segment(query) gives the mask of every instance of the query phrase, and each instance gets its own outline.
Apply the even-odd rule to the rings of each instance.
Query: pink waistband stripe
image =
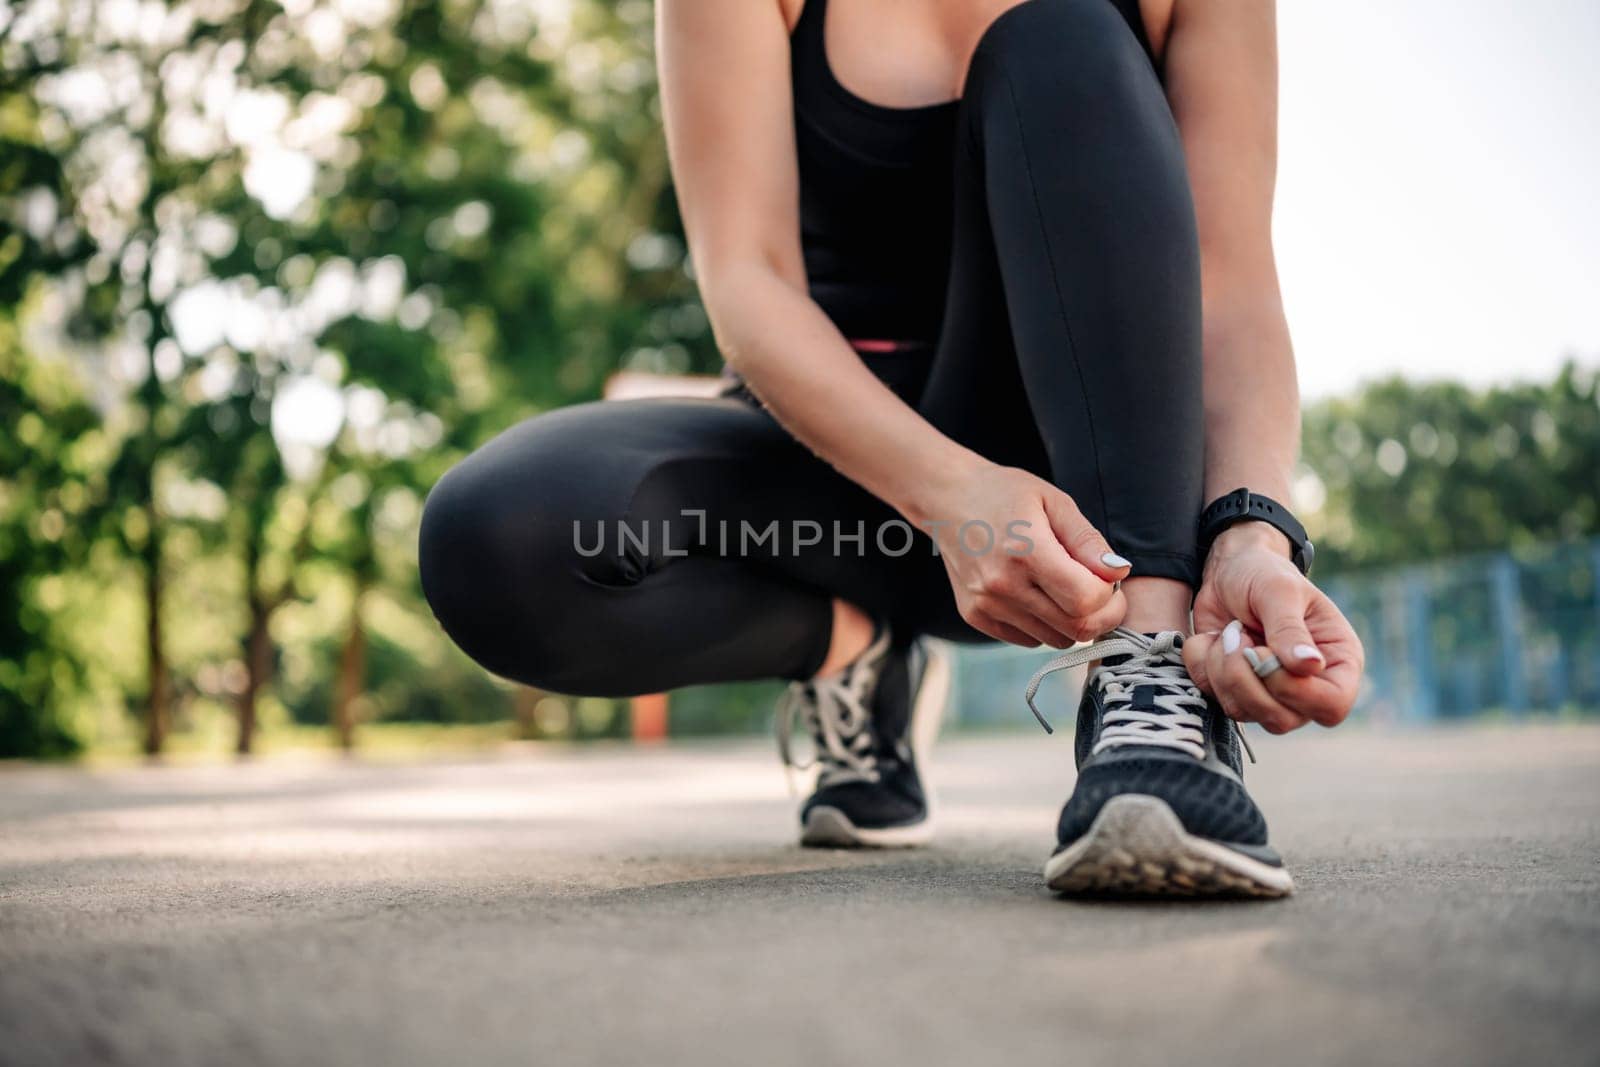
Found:
[[[897,340],[875,339],[853,339],[848,339],[848,343],[859,352],[876,354],[897,352],[919,347],[916,342]]]

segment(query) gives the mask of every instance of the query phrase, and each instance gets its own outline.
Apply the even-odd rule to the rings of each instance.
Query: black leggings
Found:
[[[984,36],[970,66],[957,137],[952,263],[941,335],[932,350],[863,358],[940,431],[996,462],[1032,470],[1062,488],[1138,574],[1196,581],[1195,524],[1202,501],[1200,279],[1195,220],[1179,137],[1160,82],[1140,44],[1110,4],[1077,0],[1030,0],[1004,13]],[[543,688],[590,695],[631,695],[699,683],[813,675],[827,651],[835,596],[889,621],[897,633],[980,639],[958,616],[943,568],[923,534],[903,553],[906,532],[889,508],[821,462],[747,398],[596,402],[539,415],[500,435],[447,474],[429,496],[422,523],[420,561],[424,592],[448,635],[491,672]]]

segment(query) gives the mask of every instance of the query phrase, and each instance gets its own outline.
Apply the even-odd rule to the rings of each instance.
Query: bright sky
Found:
[[[1399,371],[1409,376],[1459,378],[1475,383],[1549,375],[1567,354],[1600,363],[1600,2],[1585,0],[1280,0],[1281,138],[1276,240],[1303,391],[1310,398],[1348,390],[1364,379]]]

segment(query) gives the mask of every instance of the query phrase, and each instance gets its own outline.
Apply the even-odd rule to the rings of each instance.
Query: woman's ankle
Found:
[[[1127,611],[1122,625],[1137,632],[1148,633],[1175,630],[1187,635],[1190,629],[1190,607],[1194,593],[1186,583],[1167,578],[1147,576],[1124,579],[1121,587],[1127,602]]]
[[[877,629],[873,619],[858,607],[837,597],[832,603],[833,619],[830,643],[827,653],[817,673],[818,677],[832,675],[842,670],[862,654],[871,645]]]

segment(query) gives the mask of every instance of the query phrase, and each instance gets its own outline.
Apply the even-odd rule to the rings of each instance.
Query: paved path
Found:
[[[768,749],[745,742],[655,749],[524,749],[493,759],[405,767],[312,763],[99,772],[0,770],[0,1063],[301,1064],[1012,1064],[1595,1064],[1600,1048],[1600,729],[1551,728],[1386,735],[1353,731],[1261,740],[1252,779],[1301,886],[1292,901],[1236,904],[1084,904],[1051,898],[1036,873],[1070,777],[1068,740],[1038,736],[958,739],[942,748],[944,831],[936,848],[900,854],[807,853],[789,845],[792,804]]]

